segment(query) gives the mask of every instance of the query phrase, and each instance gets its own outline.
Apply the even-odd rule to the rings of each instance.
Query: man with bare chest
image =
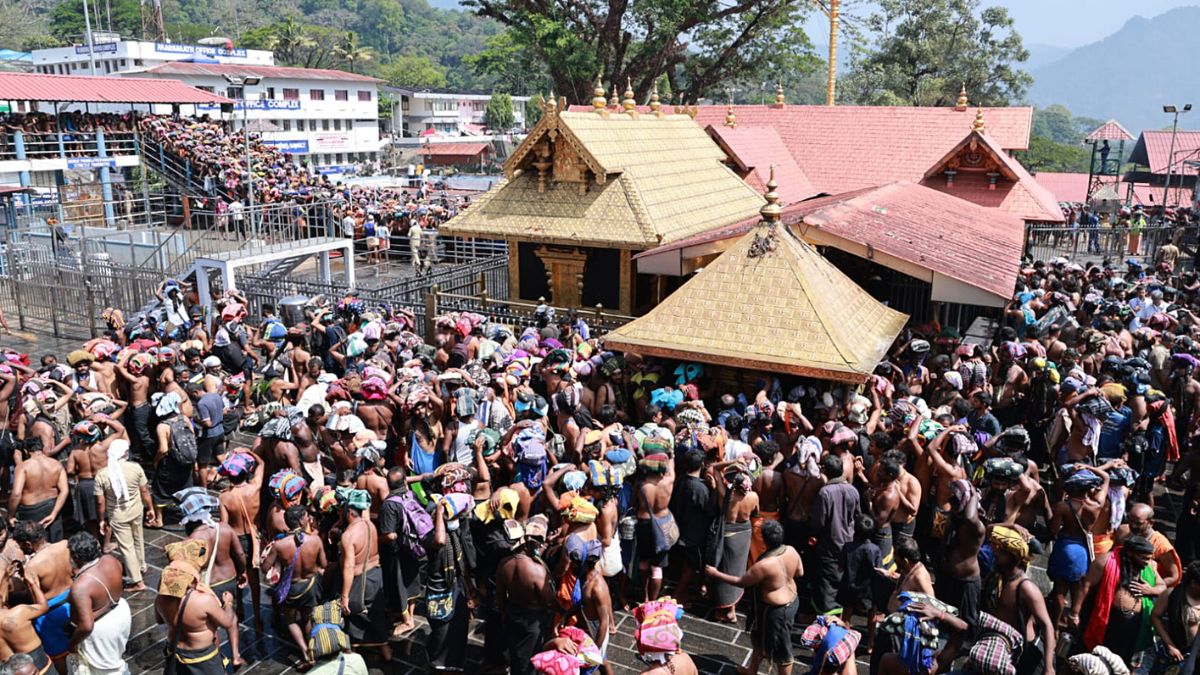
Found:
[[[89,419],[78,423],[73,430],[73,437],[83,445],[73,450],[68,457],[66,469],[68,476],[77,479],[73,494],[75,520],[82,521],[86,530],[98,537],[100,516],[98,501],[94,494],[96,473],[107,466],[108,449],[113,441],[127,438],[124,426],[115,420],[103,414],[96,414]],[[105,426],[111,433],[104,434]]]
[[[260,509],[259,494],[263,476],[263,466],[256,456],[244,449],[235,449],[223,460],[218,473],[227,480],[219,498],[220,504],[221,521],[238,540],[238,547],[247,561],[245,570],[253,604],[255,630],[262,632],[260,580],[256,563],[259,556],[258,520]],[[237,604],[237,613],[240,618],[244,612],[240,587],[234,594]]]
[[[311,630],[311,611],[322,599],[321,579],[327,565],[324,548],[320,537],[312,531],[311,518],[303,506],[295,505],[288,508],[285,514],[286,523],[289,528],[288,535],[275,540],[270,547],[260,567],[264,572],[276,566],[281,568],[280,583],[274,590],[277,606],[292,638],[302,653],[301,668],[312,664],[312,657],[308,649],[308,636]]]
[[[985,527],[979,516],[979,497],[976,488],[964,479],[952,481],[948,528],[948,536],[943,545],[941,566],[938,577],[937,598],[959,609],[959,615],[969,626],[975,626],[978,619],[979,607],[982,584],[978,555],[985,536]]]
[[[541,543],[538,539],[523,537],[523,529],[515,520],[505,524],[510,537],[521,536],[513,543],[516,547],[512,554],[500,562],[496,571],[496,603],[500,615],[511,674],[516,675],[532,675],[535,671],[530,660],[548,636],[553,618],[549,610],[556,602],[553,575],[540,557]]]
[[[26,572],[37,578],[38,586],[44,594],[47,606],[46,613],[35,619],[34,628],[40,638],[46,655],[58,666],[64,668],[67,654],[68,636],[64,629],[70,617],[68,596],[72,581],[72,574],[67,541],[47,543],[45,529],[40,523],[20,522],[13,528],[12,536],[27,557],[24,563]]]
[[[200,570],[200,581],[220,598],[227,594],[231,600],[240,594],[240,588],[245,585],[246,560],[237,536],[231,527],[215,519],[214,513],[220,511],[220,501],[203,488],[189,488],[182,497],[180,506],[183,515],[181,521],[187,533],[187,539],[206,542],[207,561]],[[238,667],[245,663],[240,654],[240,635],[235,622],[229,629],[229,634],[233,666]]]
[[[60,515],[69,495],[68,476],[59,462],[45,455],[40,442],[30,438],[27,444],[28,457],[15,467],[12,491],[9,501],[10,524],[20,520],[38,522],[47,528],[47,541],[53,543],[63,539],[63,527]]]

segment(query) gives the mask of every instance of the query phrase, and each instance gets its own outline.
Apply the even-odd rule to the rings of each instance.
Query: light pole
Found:
[[[224,78],[230,85],[241,88],[241,98],[243,110],[243,127],[244,145],[247,179],[247,188],[248,202],[247,206],[248,228],[250,233],[256,233],[254,214],[255,205],[253,177],[249,138],[248,111],[248,103],[246,87],[258,85],[262,78],[255,76],[235,76],[225,73]]]
[[[1172,177],[1172,173],[1179,115],[1188,112],[1192,109],[1192,104],[1188,103],[1180,109],[1173,105],[1163,105],[1163,112],[1169,114],[1173,114],[1173,122],[1169,153],[1167,158],[1168,160],[1166,181],[1164,186],[1162,202],[1162,217],[1165,221],[1168,198],[1168,193]]]

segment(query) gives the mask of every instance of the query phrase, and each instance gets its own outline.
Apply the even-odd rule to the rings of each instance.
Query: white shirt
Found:
[[[239,221],[243,219],[245,206],[241,201],[235,201],[229,204],[229,211],[235,221]]]
[[[349,237],[353,237],[355,232],[356,222],[353,216],[347,215],[342,221],[343,235]]]

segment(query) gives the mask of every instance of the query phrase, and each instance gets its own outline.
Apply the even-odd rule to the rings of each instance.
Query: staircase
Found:
[[[223,186],[214,181],[210,189],[206,189],[205,182],[198,167],[190,160],[181,158],[152,139],[141,136],[139,149],[143,166],[158,175],[181,194],[218,197],[228,202],[233,200]]]

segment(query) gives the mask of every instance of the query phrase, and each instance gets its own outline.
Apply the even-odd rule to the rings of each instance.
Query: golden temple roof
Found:
[[[647,355],[856,383],[864,381],[885,356],[908,317],[879,303],[785,226],[763,224],[756,227],[647,314],[605,335],[605,347]]]
[[[487,236],[513,240],[640,250],[675,241],[753,216],[764,203],[762,197],[724,165],[724,151],[687,115],[619,113],[605,114],[556,111],[543,117],[505,164],[506,179],[440,228],[453,236]]]

